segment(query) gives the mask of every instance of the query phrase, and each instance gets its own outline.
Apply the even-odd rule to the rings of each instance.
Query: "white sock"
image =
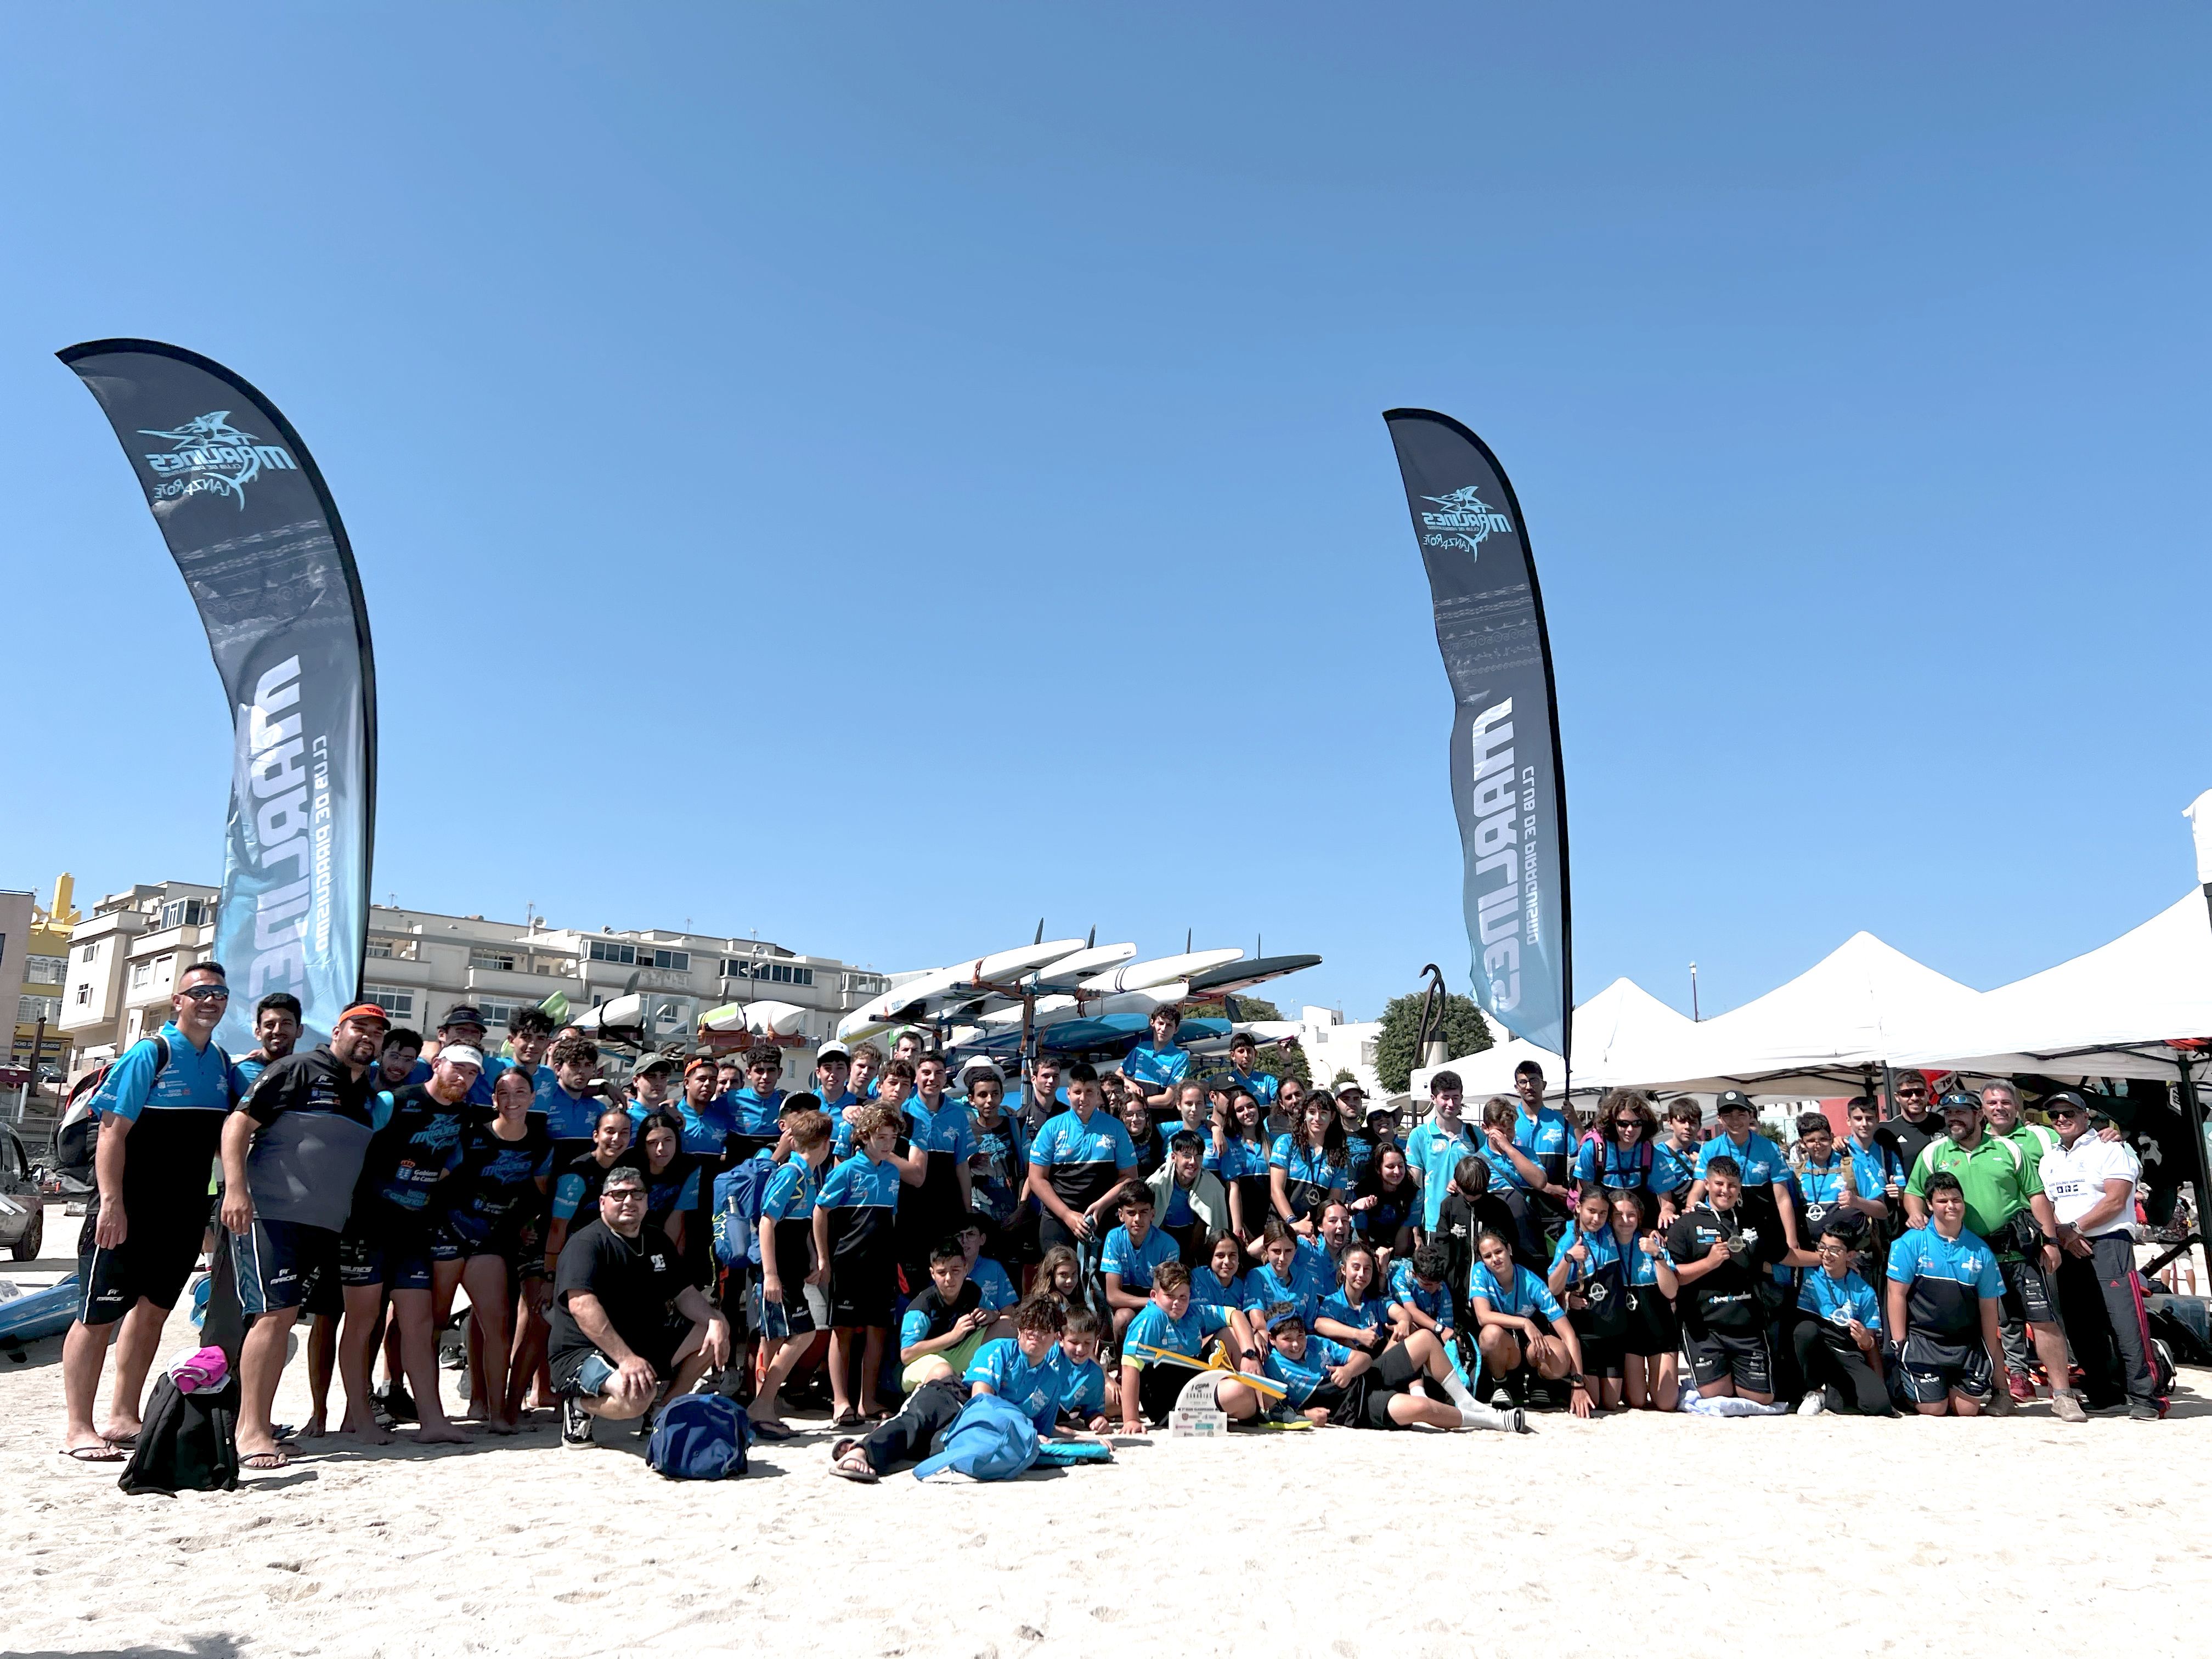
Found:
[[[1504,1414],[1491,1407],[1476,1403],[1471,1399],[1459,1405],[1462,1428],[1502,1431],[1506,1427]]]
[[[1476,1407],[1477,1402],[1468,1385],[1455,1372],[1449,1372],[1442,1381],[1442,1385],[1449,1400],[1464,1411]]]

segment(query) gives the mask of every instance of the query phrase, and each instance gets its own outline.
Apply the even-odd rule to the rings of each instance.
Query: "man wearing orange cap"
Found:
[[[222,1133],[225,1185],[221,1218],[229,1235],[240,1298],[249,1323],[240,1356],[241,1399],[236,1439],[242,1468],[281,1469],[289,1459],[275,1440],[270,1413],[285,1359],[289,1332],[304,1300],[319,1278],[336,1276],[338,1234],[345,1223],[370,1139],[390,1109],[386,1097],[373,1098],[374,1069],[390,1021],[384,1009],[364,1002],[344,1010],[326,1044],[270,1062],[232,1113]]]

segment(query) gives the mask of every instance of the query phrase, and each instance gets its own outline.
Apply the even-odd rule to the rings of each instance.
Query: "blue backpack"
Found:
[[[719,1480],[747,1473],[747,1447],[752,1434],[744,1410],[732,1400],[718,1394],[689,1394],[670,1400],[664,1407],[648,1442],[647,1461],[655,1470],[671,1480]]]
[[[765,1153],[744,1160],[716,1176],[713,1185],[712,1250],[718,1265],[726,1268],[744,1264],[761,1265],[758,1229],[765,1188],[778,1165]]]
[[[941,1449],[915,1466],[915,1477],[923,1479],[949,1468],[978,1480],[1007,1480],[1025,1471],[1038,1461],[1040,1441],[1033,1422],[1018,1407],[998,1395],[978,1395],[971,1398],[941,1439]]]

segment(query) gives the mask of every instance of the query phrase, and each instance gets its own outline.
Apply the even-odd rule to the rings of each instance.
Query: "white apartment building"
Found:
[[[656,1035],[674,1042],[695,1030],[700,1012],[729,1002],[774,1000],[808,1009],[799,1052],[787,1056],[787,1070],[811,1070],[812,1048],[832,1035],[840,1015],[886,988],[886,976],[761,940],[664,931],[556,928],[538,917],[521,923],[373,905],[370,914],[362,994],[388,1010],[395,1024],[430,1035],[450,1007],[461,1003],[478,1007],[495,1038],[515,1010],[562,994],[572,1015],[631,992],[652,994]],[[216,888],[167,881],[110,895],[72,933],[60,1024],[76,1045],[72,1070],[118,1052],[168,1018],[175,976],[192,963],[215,955]]]
[[[1330,1085],[1340,1071],[1349,1071],[1371,1102],[1380,1102],[1384,1096],[1376,1067],[1376,1046],[1381,1029],[1380,1021],[1346,1022],[1340,1010],[1307,1005],[1300,1009],[1297,1034],[1315,1081]]]

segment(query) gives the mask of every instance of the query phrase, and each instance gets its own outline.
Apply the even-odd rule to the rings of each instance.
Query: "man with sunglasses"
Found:
[[[1917,1071],[1895,1073],[1890,1087],[1892,1112],[1875,1132],[1894,1154],[1899,1169],[1910,1173],[1929,1143],[1941,1137],[1944,1129],[1941,1117],[1931,1111],[1931,1095],[1925,1076]]]
[[[2166,1401],[2157,1395],[2148,1332],[2130,1233],[2141,1163],[2124,1144],[2103,1139],[2081,1094],[2064,1091],[2045,1103],[2057,1141],[2039,1160],[2039,1172],[2057,1222],[2062,1258],[2056,1277],[2063,1321],[2075,1357],[2084,1370],[2082,1394],[2089,1411],[2109,1409],[2125,1401],[2130,1420],[2157,1422],[2166,1415]]]
[[[165,1321],[192,1273],[209,1220],[209,1176],[239,1083],[233,1061],[212,1039],[231,995],[222,964],[204,961],[185,969],[173,998],[173,1017],[157,1036],[135,1042],[114,1064],[94,1097],[99,1127],[94,1158],[95,1186],[79,1240],[80,1311],[64,1343],[66,1422],[62,1453],[80,1462],[118,1462],[140,1431],[142,1395]],[[118,1350],[107,1426],[104,1435],[92,1425],[92,1405],[111,1340]]]

